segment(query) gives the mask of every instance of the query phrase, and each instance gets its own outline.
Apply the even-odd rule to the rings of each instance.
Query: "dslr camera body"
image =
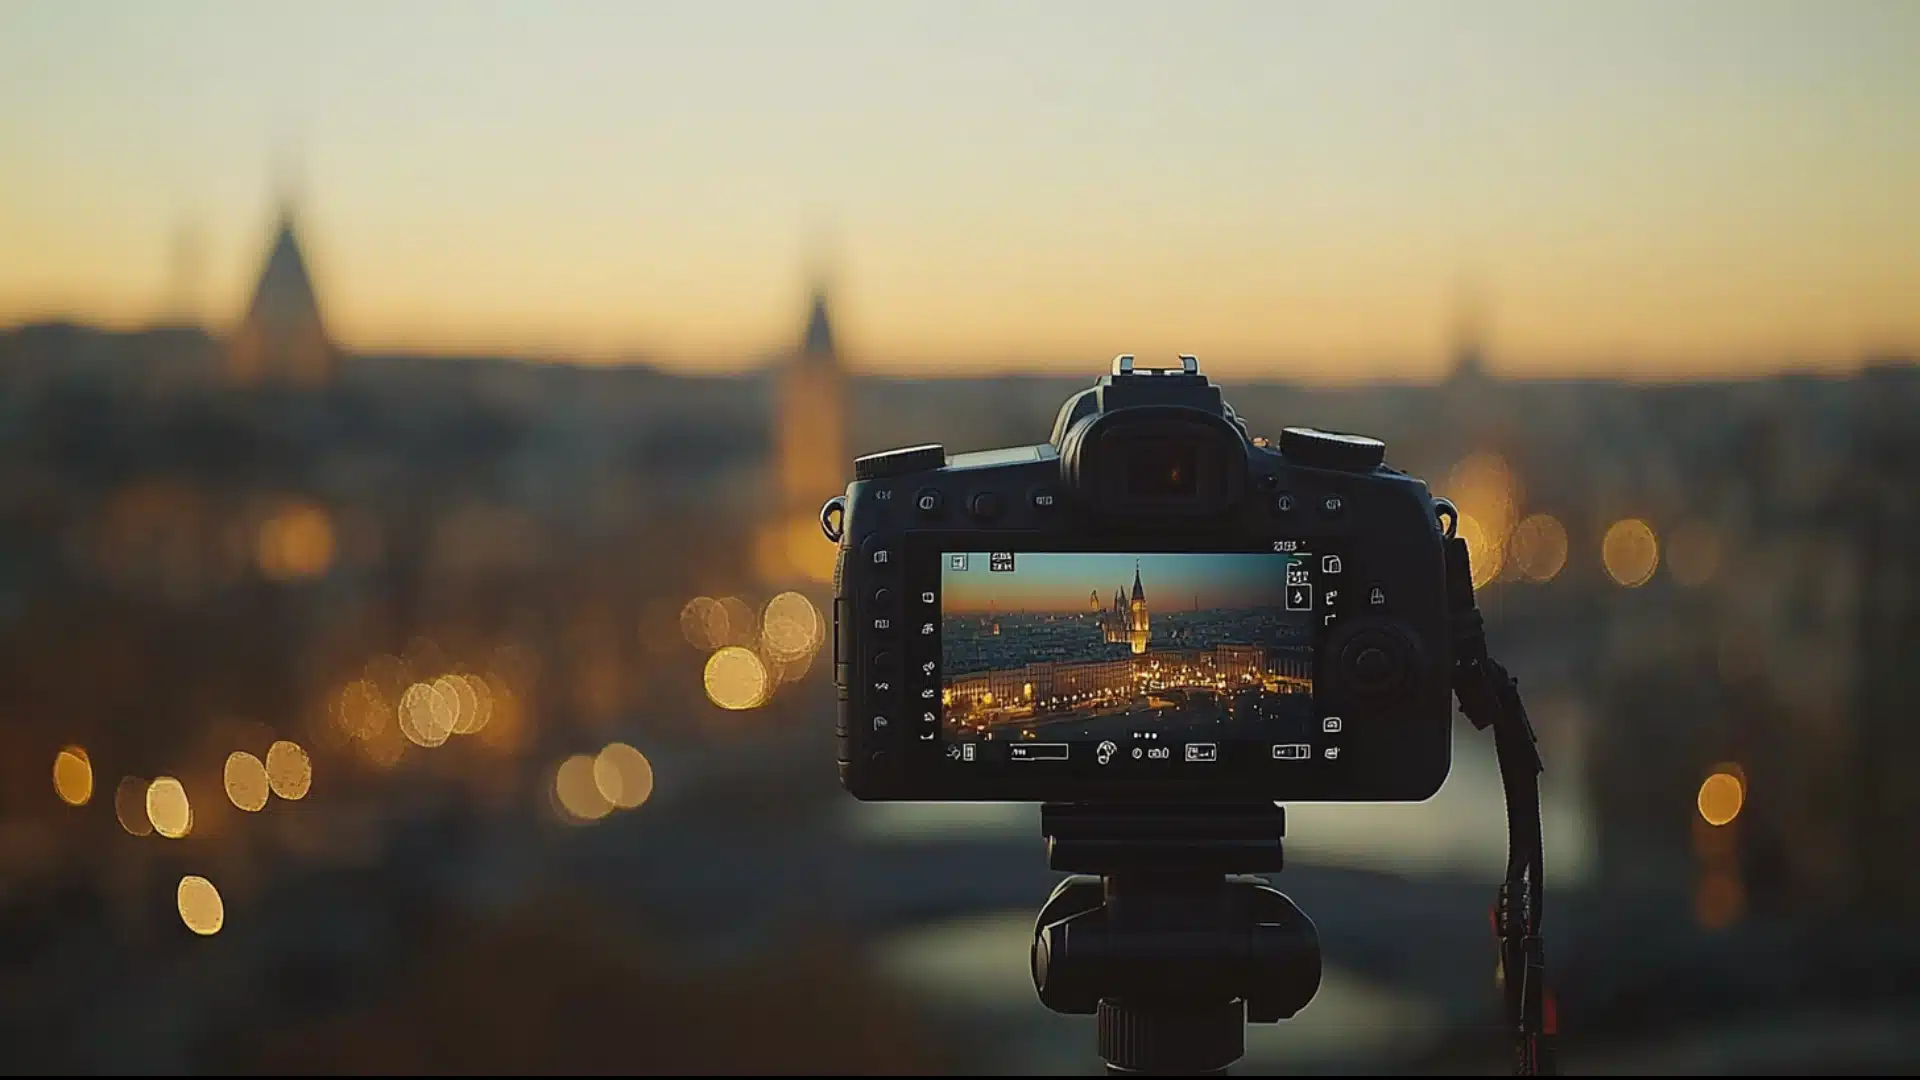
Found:
[[[1148,369],[1121,355],[1110,374],[1064,403],[1047,444],[951,455],[932,444],[858,457],[855,481],[822,512],[839,549],[833,614],[842,785],[861,800],[1027,801],[1139,804],[1426,800],[1450,772],[1451,697],[1447,578],[1440,516],[1455,513],[1420,480],[1386,466],[1381,441],[1305,428],[1285,428],[1276,444],[1254,436],[1189,355],[1178,368]]]

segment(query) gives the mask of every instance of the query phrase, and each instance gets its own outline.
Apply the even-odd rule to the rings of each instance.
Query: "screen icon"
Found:
[[[947,559],[948,570],[955,572],[965,572],[968,568],[968,553],[948,553]]]
[[[1310,584],[1310,570],[1308,566],[1301,564],[1293,564],[1288,567],[1286,573],[1288,586],[1302,586]]]
[[[1188,743],[1184,749],[1184,757],[1187,762],[1212,762],[1217,760],[1217,745],[1212,743]]]
[[[962,760],[969,762],[974,761],[976,757],[976,748],[974,743],[966,743],[961,746],[962,752]]]
[[[1009,746],[1009,759],[1016,761],[1068,761],[1070,750],[1070,743],[1017,743]]]
[[[1322,731],[1329,733],[1338,733],[1342,731],[1343,723],[1342,718],[1335,716],[1324,717],[1322,723]]]
[[[1288,585],[1286,592],[1285,605],[1288,611],[1310,611],[1312,607],[1312,585]]]
[[[1324,752],[1324,757],[1328,760],[1334,760],[1338,758],[1339,754],[1339,747],[1327,747]]]
[[[1342,573],[1342,561],[1338,555],[1327,554],[1322,557],[1322,572],[1328,574]]]
[[[936,594],[932,591],[923,591],[920,595],[920,599],[923,604],[934,604],[936,601]]]
[[[1311,748],[1309,744],[1273,744],[1272,749],[1272,758],[1279,760],[1306,760],[1311,758]]]
[[[1015,568],[1015,555],[1011,552],[991,552],[990,557],[990,562],[989,566],[990,572],[1013,572]]]
[[[1100,742],[1096,751],[1096,759],[1099,765],[1108,765],[1118,750],[1116,743],[1110,740]]]
[[[1381,606],[1385,604],[1386,600],[1383,590],[1380,587],[1376,586],[1371,588],[1369,595],[1369,603],[1373,606]]]

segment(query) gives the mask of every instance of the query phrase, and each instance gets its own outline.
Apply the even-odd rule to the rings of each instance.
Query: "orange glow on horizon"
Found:
[[[1563,12],[1401,5],[1384,14],[1346,6],[1104,10],[1096,24],[978,8],[770,9],[747,21],[696,5],[667,20],[619,19],[599,10],[504,3],[450,22],[427,4],[363,24],[299,6],[127,13],[129,31],[103,34],[99,7],[75,0],[9,11],[0,41],[0,129],[23,168],[0,178],[0,326],[56,316],[123,327],[186,317],[224,335],[239,320],[266,242],[276,185],[261,145],[262,100],[323,121],[303,136],[295,204],[331,335],[348,351],[476,352],[600,362],[643,359],[686,371],[740,371],[792,346],[805,309],[804,234],[832,219],[835,324],[855,371],[1093,374],[1110,355],[1196,353],[1219,376],[1346,381],[1443,375],[1456,282],[1471,275],[1489,296],[1489,365],[1497,373],[1658,378],[1854,366],[1865,352],[1920,349],[1920,223],[1910,195],[1920,184],[1920,76],[1909,50],[1920,18],[1908,4],[1758,15],[1732,3],[1661,21],[1613,4]],[[195,234],[204,267],[180,272],[167,248],[174,231]],[[972,42],[1024,42],[989,78]]]

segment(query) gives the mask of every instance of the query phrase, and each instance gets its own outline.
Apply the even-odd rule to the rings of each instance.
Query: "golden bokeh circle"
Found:
[[[655,778],[651,764],[641,751],[625,743],[616,742],[608,745],[593,759],[593,775],[595,786],[602,797],[613,806],[623,809],[633,809],[645,803],[652,793]]]
[[[52,779],[56,795],[65,803],[72,806],[83,806],[89,802],[93,788],[93,779],[90,761],[84,749],[77,746],[67,746],[55,755],[52,772]]]
[[[710,700],[724,709],[743,710],[756,708],[765,702],[771,689],[771,680],[764,664],[756,653],[740,646],[729,646],[715,651],[705,665],[703,682]]]
[[[781,663],[789,663],[811,655],[824,638],[823,620],[813,603],[804,595],[791,591],[778,594],[768,602],[761,620],[761,638],[768,657]]]
[[[1552,581],[1564,567],[1568,552],[1568,535],[1562,523],[1551,514],[1532,514],[1521,521],[1514,531],[1508,546],[1514,566],[1526,580],[1537,583]]]
[[[431,748],[443,745],[453,733],[458,699],[450,700],[432,683],[416,682],[409,686],[401,697],[398,709],[399,728],[409,741],[424,748]]]
[[[156,833],[168,839],[182,838],[191,831],[193,819],[191,805],[183,785],[178,779],[168,776],[155,778],[147,787],[145,793],[145,807],[148,819]]]
[[[186,875],[180,881],[176,890],[177,909],[184,924],[195,934],[207,936],[220,932],[224,924],[224,905],[218,890],[207,878],[196,875]]]
[[[596,782],[595,769],[595,757],[584,754],[576,754],[564,760],[556,770],[553,791],[559,806],[568,817],[577,822],[592,822],[604,817],[613,809],[613,805],[601,792]]]
[[[312,780],[311,760],[306,750],[294,742],[282,740],[270,745],[265,761],[265,770],[273,795],[293,802],[303,798],[309,793]]]
[[[1607,531],[1602,542],[1602,561],[1607,574],[1619,585],[1630,588],[1639,587],[1651,579],[1659,563],[1659,546],[1653,528],[1640,518],[1618,520]]]
[[[1716,771],[1705,779],[1699,789],[1696,801],[1698,811],[1703,820],[1715,827],[1723,826],[1733,821],[1743,809],[1745,795],[1744,784],[1739,777],[1730,772]]]
[[[258,812],[266,806],[271,791],[267,767],[256,756],[244,751],[235,751],[228,756],[223,769],[223,783],[228,798],[237,808],[250,812]]]

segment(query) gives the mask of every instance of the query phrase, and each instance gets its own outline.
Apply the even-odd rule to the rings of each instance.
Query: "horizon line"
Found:
[[[1920,346],[1889,343],[1842,350],[1830,348],[1796,353],[1787,348],[1729,354],[1724,361],[1704,364],[1695,359],[1665,358],[1650,350],[1623,351],[1603,360],[1600,350],[1591,350],[1589,359],[1557,364],[1552,372],[1500,363],[1489,350],[1480,352],[1478,377],[1505,382],[1599,381],[1625,383],[1750,382],[1785,376],[1853,376],[1873,368],[1920,364]],[[773,344],[762,347],[655,350],[634,346],[607,349],[503,343],[477,348],[395,341],[361,346],[338,345],[343,358],[359,361],[389,359],[452,362],[497,362],[560,367],[645,370],[680,377],[752,377],[773,370],[794,354],[794,346]],[[841,351],[837,358],[848,377],[883,379],[956,380],[999,377],[1060,378],[1096,377],[1107,373],[1113,356],[1082,357],[1051,354],[1010,361],[1001,353],[876,363]],[[1227,360],[1210,372],[1202,356],[1201,372],[1243,383],[1352,386],[1445,384],[1459,375],[1456,350],[1441,354],[1440,362],[1381,359],[1347,375],[1290,366],[1286,360]],[[216,343],[227,336],[201,320],[171,320],[153,317],[106,320],[63,311],[24,316],[0,327],[0,336],[55,325],[120,336],[165,332],[198,332]],[[1286,370],[1274,374],[1247,370],[1269,364]]]

